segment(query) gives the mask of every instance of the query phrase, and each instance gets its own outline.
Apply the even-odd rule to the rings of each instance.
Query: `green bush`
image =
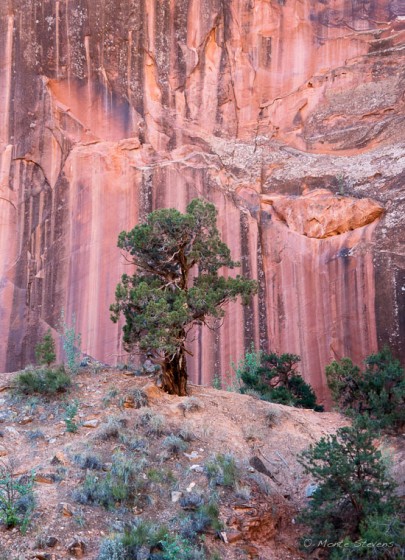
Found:
[[[48,330],[40,342],[36,345],[35,349],[35,353],[38,364],[43,365],[47,365],[48,367],[56,360],[56,356],[55,343],[51,333],[51,329]]]
[[[158,560],[205,560],[206,557],[204,551],[198,546],[192,543],[187,539],[177,534],[172,532],[165,526],[161,526],[147,521],[140,520],[125,530],[125,532],[103,541],[100,550],[97,560],[131,560],[139,557]]]
[[[240,361],[235,371],[238,379],[243,383],[240,388],[240,392],[244,394],[254,394],[259,395],[261,399],[290,406],[313,409],[317,411],[322,411],[324,407],[317,405],[315,393],[310,385],[306,383],[299,373],[296,368],[301,358],[297,355],[285,353],[284,354],[255,352],[253,348],[246,355],[244,360]]]
[[[79,426],[75,420],[78,411],[79,403],[76,398],[73,402],[67,404],[65,410],[64,419],[66,427],[67,432],[74,433],[78,432]]]
[[[113,455],[111,469],[107,474],[95,476],[89,474],[82,485],[77,488],[73,494],[74,499],[79,503],[84,504],[92,504],[101,505],[108,509],[114,508],[118,503],[127,506],[135,505],[141,497],[139,495],[144,488],[146,483],[141,474],[145,464],[144,460],[134,461],[131,457],[120,452]]]
[[[12,466],[0,465],[0,520],[8,528],[19,527],[24,533],[28,525],[35,506],[35,501],[33,493],[33,486],[34,482],[32,477],[23,477],[17,478],[13,473]]]
[[[55,368],[28,368],[18,375],[14,381],[14,388],[19,392],[23,394],[35,394],[52,395],[66,391],[71,385],[71,378],[65,371],[63,365]]]
[[[369,516],[379,516],[392,515],[399,505],[394,494],[395,485],[388,475],[380,453],[373,445],[374,434],[370,424],[366,419],[358,417],[352,427],[345,427],[338,430],[336,434],[322,438],[317,444],[301,454],[299,460],[307,473],[311,475],[317,486],[310,498],[309,504],[301,514],[301,521],[309,527],[310,533],[305,536],[303,542],[308,538],[312,543],[312,549],[317,548],[321,542],[335,543],[347,538],[354,540],[359,538]]]
[[[326,373],[328,384],[335,402],[341,411],[349,415],[367,413],[373,421],[376,428],[399,430],[405,423],[405,380],[404,371],[401,367],[399,361],[394,359],[390,350],[386,346],[382,351],[367,357],[365,361],[365,368],[363,372],[347,357],[339,361],[333,361],[326,369]]]
[[[228,454],[224,455],[222,454],[218,454],[205,464],[205,472],[211,484],[216,485],[220,485],[230,487],[234,487],[239,478],[239,472],[233,456]]]
[[[182,452],[186,451],[188,448],[188,443],[181,438],[173,434],[168,436],[164,439],[162,443],[162,447],[166,450],[169,455],[178,455]]]

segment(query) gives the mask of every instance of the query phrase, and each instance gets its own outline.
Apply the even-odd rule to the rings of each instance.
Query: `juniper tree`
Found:
[[[248,304],[252,295],[257,292],[257,282],[239,276],[226,278],[218,273],[221,268],[233,269],[240,264],[232,260],[229,247],[221,240],[216,223],[217,211],[213,205],[195,198],[188,206],[184,214],[174,209],[160,209],[149,214],[145,223],[136,226],[130,231],[123,231],[118,237],[118,247],[127,253],[127,259],[136,267],[133,275],[124,274],[116,288],[116,302],[110,306],[112,320],[116,323],[122,313],[126,322],[123,328],[123,340],[126,351],[136,348],[150,356],[152,360],[162,368],[162,387],[169,393],[183,395],[187,394],[187,376],[186,355],[191,353],[186,347],[187,337],[194,324],[207,324],[212,327],[212,322],[225,316],[224,305],[240,296],[243,304]]]
[[[376,449],[373,442],[374,436],[372,426],[366,417],[356,417],[353,426],[338,429],[336,434],[324,437],[299,456],[299,461],[313,478],[317,485],[308,505],[299,518],[310,528],[310,533],[305,536],[303,540],[308,552],[320,546],[325,547],[327,542],[335,543],[345,538],[357,539],[365,527],[374,516],[392,516],[397,509],[398,501],[394,494],[395,484],[388,474],[380,451]]]
[[[334,361],[326,367],[326,373],[328,384],[334,400],[341,411],[351,415],[358,413],[368,413],[377,427],[384,429],[394,429],[399,430],[405,423],[405,380],[404,371],[398,360],[394,359],[389,348],[385,347],[380,351],[367,357],[365,361],[365,369],[363,373],[348,357],[338,361]]]
[[[51,333],[51,329],[48,329],[40,342],[39,341],[35,348],[35,353],[38,364],[50,366],[56,359],[55,341],[54,340]]]

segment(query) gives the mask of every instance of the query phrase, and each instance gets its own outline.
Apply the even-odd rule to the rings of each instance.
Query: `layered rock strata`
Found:
[[[189,365],[193,380],[205,383],[239,359],[249,344],[301,354],[303,374],[325,398],[324,365],[332,358],[348,355],[359,361],[384,342],[404,356],[404,285],[403,210],[405,170],[404,141],[404,10],[398,0],[315,2],[311,0],[94,0],[9,0],[0,6],[0,371],[15,369],[32,360],[35,343],[48,326],[55,328],[63,307],[68,318],[75,312],[85,352],[107,362],[123,361],[120,330],[109,321],[108,304],[114,300],[114,287],[126,267],[115,244],[119,231],[130,228],[155,208],[173,206],[183,210],[194,196],[203,196],[217,205],[222,234],[245,273],[260,280],[260,294],[248,309],[230,304],[223,328],[217,333],[197,329],[190,345],[194,355]]]

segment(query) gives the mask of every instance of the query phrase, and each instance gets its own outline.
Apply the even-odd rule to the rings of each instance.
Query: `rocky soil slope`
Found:
[[[82,547],[83,558],[96,559],[102,539],[123,527],[123,522],[142,518],[176,525],[187,512],[175,498],[199,493],[206,502],[212,491],[203,468],[217,454],[232,454],[238,467],[240,480],[236,487],[215,487],[223,529],[222,541],[214,530],[208,530],[206,541],[209,551],[217,550],[222,558],[298,559],[297,540],[300,530],[294,518],[305,500],[305,494],[310,481],[297,462],[297,454],[324,435],[345,424],[346,420],[337,413],[317,413],[263,402],[248,396],[197,386],[191,388],[192,397],[180,398],[164,394],[144,378],[136,378],[114,369],[92,371],[88,368],[79,373],[70,394],[48,400],[37,397],[19,397],[9,389],[13,375],[7,375],[1,388],[0,413],[1,428],[0,451],[4,463],[14,462],[14,474],[34,474],[37,505],[27,533],[0,528],[0,550],[6,560],[51,559],[56,560],[80,556]],[[110,469],[115,454],[122,454],[139,466],[139,478],[143,483],[138,504],[126,513],[118,506],[107,511],[104,507],[75,501],[74,494],[88,475],[101,475]],[[74,421],[78,426],[77,433],[69,433],[66,426],[66,406],[75,402],[79,405]],[[187,447],[175,454],[166,447],[165,438],[174,434],[185,438]],[[142,389],[148,397],[149,405],[136,409],[136,389]],[[155,418],[160,415],[162,423],[148,420],[146,413]],[[397,466],[400,459],[394,454]]]

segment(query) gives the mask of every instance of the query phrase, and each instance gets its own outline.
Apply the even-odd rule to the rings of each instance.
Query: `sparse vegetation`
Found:
[[[186,348],[187,334],[193,324],[208,324],[212,327],[216,321],[224,316],[224,304],[241,296],[243,304],[248,304],[253,294],[257,292],[257,282],[239,276],[235,278],[219,276],[218,272],[222,267],[233,268],[241,265],[231,259],[229,248],[221,240],[216,224],[217,211],[213,205],[195,198],[188,206],[185,215],[174,209],[159,209],[148,215],[144,224],[140,224],[128,232],[124,231],[119,235],[118,246],[129,254],[128,260],[136,266],[136,273],[131,276],[124,274],[116,289],[116,302],[110,306],[112,321],[117,322],[122,313],[126,321],[124,328],[124,343],[128,351],[136,347],[162,366],[162,388],[168,392],[182,396],[187,395],[187,383]],[[198,275],[192,274],[198,267]]]
[[[134,388],[136,389],[131,390],[130,395],[131,399],[133,399],[134,404],[136,408],[147,407],[149,403],[148,402],[148,398],[145,392],[138,388]]]
[[[107,421],[101,425],[96,434],[96,438],[103,441],[118,439],[120,438],[122,430],[125,426],[126,422],[125,419],[114,417],[116,416],[110,416]]]
[[[66,372],[63,366],[61,366],[54,368],[34,368],[30,366],[16,376],[13,386],[17,392],[27,395],[34,394],[40,394],[49,396],[65,392],[71,385],[71,378]]]
[[[162,435],[164,432],[165,421],[163,416],[153,411],[146,411],[140,415],[139,421],[141,426],[146,427],[146,434],[150,436],[154,436],[158,437]]]
[[[170,455],[177,455],[182,452],[186,451],[188,447],[188,443],[181,438],[175,435],[171,434],[164,439],[162,443],[162,446],[166,451]]]
[[[66,424],[66,430],[71,433],[76,433],[79,427],[75,420],[78,410],[79,404],[77,400],[74,401],[66,405],[64,416],[65,426]]]
[[[112,537],[103,541],[97,560],[128,560],[142,557],[146,560],[205,560],[206,556],[202,548],[198,545],[194,544],[180,535],[169,530],[167,527],[140,520],[127,529],[124,533]]]
[[[205,471],[209,480],[212,485],[218,485],[230,487],[234,487],[239,478],[239,472],[234,457],[229,454],[218,454],[213,458],[205,463]]]
[[[21,532],[25,532],[30,521],[35,505],[33,490],[34,481],[32,476],[17,477],[14,473],[13,464],[6,465],[3,462],[0,466],[0,521],[8,528],[19,527]]]
[[[73,458],[73,462],[78,466],[83,469],[98,470],[103,470],[103,462],[99,455],[90,452],[86,452],[81,454],[75,454]]]
[[[367,413],[371,418],[376,428],[392,430],[399,430],[405,423],[405,380],[404,371],[398,360],[394,359],[389,348],[385,347],[382,351],[367,357],[365,361],[365,368],[363,372],[348,357],[338,361],[333,361],[326,369],[328,384],[335,402],[341,411],[349,415],[362,414]]]
[[[116,504],[122,504],[128,507],[137,503],[140,499],[139,493],[145,485],[145,481],[140,475],[145,465],[145,461],[141,459],[135,462],[132,457],[120,452],[113,454],[111,470],[107,473],[103,475],[87,475],[83,484],[75,490],[73,496],[76,501],[82,505],[89,504],[101,505],[108,509],[114,508]]]
[[[279,424],[280,420],[281,414],[279,410],[275,408],[271,408],[266,411],[265,418],[266,425],[269,427],[273,427]]]
[[[36,359],[38,364],[43,365],[48,365],[48,369],[52,363],[56,360],[56,356],[55,343],[49,328],[48,330],[40,342],[36,345],[35,350]]]
[[[193,396],[189,397],[186,397],[179,405],[179,407],[183,412],[185,414],[188,412],[194,412],[200,410],[202,407],[202,405],[198,398],[197,398]]]

